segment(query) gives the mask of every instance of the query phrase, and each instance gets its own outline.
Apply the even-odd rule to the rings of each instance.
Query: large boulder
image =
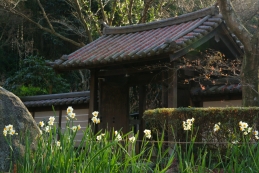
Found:
[[[5,139],[3,132],[5,126],[10,124],[13,125],[14,130],[19,134],[11,136],[12,140],[12,145],[13,150],[12,159],[15,163],[15,159],[22,157],[24,153],[24,141],[19,140],[24,138],[26,132],[32,141],[31,142],[31,146],[33,149],[33,144],[35,143],[36,137],[40,132],[38,127],[32,116],[19,98],[12,93],[8,91],[1,87],[0,88],[0,130],[3,130],[0,134],[0,172],[5,172],[9,170],[10,164],[10,154],[11,150],[10,147]],[[10,137],[7,135],[8,139]]]

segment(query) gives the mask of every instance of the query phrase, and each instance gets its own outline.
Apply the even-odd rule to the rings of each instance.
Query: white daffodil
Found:
[[[240,126],[240,131],[244,131],[246,129],[244,127]]]
[[[39,124],[40,127],[43,127],[45,125],[43,121],[40,121]]]
[[[214,126],[214,132],[217,132],[220,128],[220,123],[216,124]]]
[[[71,119],[74,119],[76,115],[75,113],[70,113],[69,116]]]
[[[13,128],[13,125],[9,124],[10,125],[5,126],[3,131],[3,135],[6,136],[8,135],[6,134],[12,135],[10,136],[14,135],[18,135],[18,132],[17,134]]]
[[[12,135],[17,134],[14,132],[16,131],[12,129],[12,130],[9,131],[9,134]]]
[[[115,136],[119,133],[116,131],[114,131]]]
[[[117,141],[121,141],[122,139],[121,135],[119,134],[118,134],[115,139]]]
[[[249,134],[252,130],[252,127],[248,127],[247,131]]]
[[[248,127],[248,124],[244,122],[242,125],[245,129],[246,128]]]
[[[3,135],[6,136],[7,136],[8,131],[7,130],[3,130]]]
[[[77,129],[80,130],[81,128],[80,123],[78,126],[77,124]]]
[[[115,141],[121,141],[122,139],[122,138],[118,131],[114,131],[115,137]]]
[[[151,134],[151,130],[145,129],[144,132],[145,135],[150,135]]]
[[[57,141],[56,144],[57,147],[60,147],[61,143],[60,141]]]
[[[74,126],[71,128],[73,132],[76,132],[77,130],[77,126]]]
[[[10,124],[4,127],[6,128],[3,128],[7,131],[9,131],[13,129],[13,125]]]
[[[51,126],[55,125],[54,124],[54,121],[48,121],[48,125]]]
[[[255,137],[258,141],[259,138],[256,134]]]
[[[99,141],[102,139],[102,135],[99,135],[95,138]]]
[[[55,121],[55,117],[53,116],[52,115],[49,119],[49,121],[55,122],[53,121]]]
[[[67,109],[67,113],[68,115],[72,113],[73,113],[73,109],[70,105]]]
[[[98,111],[94,111],[93,113],[92,111],[92,115],[95,117],[97,117],[99,113]]]
[[[145,129],[144,132],[146,138],[150,139],[151,137],[151,130]]]
[[[46,126],[44,130],[44,131],[49,133],[50,131],[50,127],[48,126]]]
[[[129,141],[132,143],[134,143],[135,139],[135,137],[133,136],[129,138]]]
[[[236,140],[231,142],[233,143],[231,144],[237,144],[239,142]]]
[[[256,136],[259,134],[257,130],[252,133]]]
[[[191,130],[191,126],[193,125],[187,122],[183,121],[183,128],[185,131],[190,130]]]
[[[100,123],[100,119],[95,117],[91,117],[93,118],[91,119],[93,123],[97,124]]]

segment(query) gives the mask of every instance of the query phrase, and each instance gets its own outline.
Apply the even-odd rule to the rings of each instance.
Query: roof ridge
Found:
[[[219,10],[218,7],[214,6],[213,6],[193,12],[181,15],[177,17],[170,18],[162,20],[155,21],[153,22],[140,24],[123,26],[121,27],[111,27],[107,25],[104,25],[103,34],[107,35],[110,34],[116,34],[129,33],[142,31],[154,29],[163,27],[177,24],[185,22],[207,16],[208,15],[214,15],[219,14]]]

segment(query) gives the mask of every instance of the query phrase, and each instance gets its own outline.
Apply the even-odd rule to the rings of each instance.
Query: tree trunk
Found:
[[[252,40],[253,45],[252,50],[251,52],[245,52],[245,54],[243,58],[242,69],[241,79],[242,87],[242,105],[245,106],[257,106],[259,105],[258,90],[258,39],[256,38]]]

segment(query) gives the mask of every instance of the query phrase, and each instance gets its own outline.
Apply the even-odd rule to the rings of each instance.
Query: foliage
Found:
[[[258,122],[258,114],[259,108],[255,107],[238,107],[216,108],[194,108],[190,107],[188,108],[161,108],[152,110],[148,110],[144,112],[144,119],[147,124],[147,128],[149,128],[153,131],[157,131],[162,133],[161,127],[166,126],[164,130],[169,134],[171,133],[169,129],[173,128],[174,132],[178,135],[174,137],[176,141],[185,141],[186,137],[186,133],[185,133],[179,128],[183,126],[183,120],[194,117],[196,126],[193,130],[197,135],[197,142],[225,142],[232,136],[233,141],[240,138],[241,133],[239,133],[239,136],[233,136],[233,134],[240,131],[238,125],[240,121],[246,121],[254,130]],[[215,125],[220,122],[221,124],[221,131],[217,133],[212,133]],[[211,143],[210,147],[215,149],[219,146]]]
[[[258,138],[254,142],[252,138],[254,135],[258,137],[258,132],[246,134],[241,129],[242,134],[239,142],[233,142],[231,138],[227,139],[225,152],[221,152],[222,143],[217,141],[219,147],[215,150],[211,150],[206,142],[201,143],[197,142],[197,133],[195,132],[197,119],[193,118],[189,119],[183,119],[188,128],[179,127],[177,130],[182,131],[187,135],[184,141],[174,141],[165,148],[164,143],[168,142],[164,140],[165,131],[160,135],[154,136],[154,131],[144,130],[144,137],[142,141],[137,141],[138,135],[131,132],[123,135],[121,132],[115,131],[102,133],[102,131],[95,133],[92,130],[96,124],[85,129],[84,134],[80,142],[76,142],[75,137],[82,130],[80,125],[75,121],[77,116],[73,112],[73,108],[69,106],[68,110],[66,129],[59,129],[55,124],[55,117],[50,117],[48,122],[38,122],[42,133],[37,136],[37,145],[36,150],[31,150],[31,142],[28,134],[24,140],[26,144],[24,157],[17,158],[11,163],[9,171],[12,171],[13,163],[19,172],[43,172],[69,172],[121,172],[126,173],[131,172],[136,173],[141,171],[146,173],[166,172],[169,168],[171,172],[190,173],[204,173],[227,172],[242,172],[257,173],[259,170],[259,153]],[[23,135],[16,133],[13,126],[9,124],[5,126],[3,133],[8,144],[12,150],[12,141],[13,135]],[[242,121],[236,126],[249,128],[246,122]],[[93,112],[93,118],[98,116],[98,112]],[[250,111],[242,111],[249,114],[253,113],[253,109]],[[171,129],[174,136],[175,134],[175,129]],[[233,135],[238,136],[237,130]],[[139,143],[141,145],[138,153]],[[9,156],[12,158],[12,151]],[[216,131],[222,130],[221,128]]]
[[[195,127],[192,123],[191,129],[185,130],[186,136],[186,142],[182,143],[176,144],[177,152],[178,166],[179,172],[184,173],[199,173],[230,172],[258,172],[259,167],[258,162],[259,157],[258,154],[259,150],[258,143],[258,137],[256,141],[252,141],[252,138],[256,134],[252,133],[248,134],[243,133],[239,142],[233,142],[231,138],[228,138],[226,142],[226,146],[218,141],[217,140],[218,148],[212,151],[206,142],[200,143],[196,141],[196,135],[193,131]],[[232,135],[237,136],[239,132],[236,132]],[[225,151],[223,153],[221,148],[224,147]],[[189,141],[188,135],[192,136]],[[245,122],[242,123],[246,124]],[[188,122],[188,120],[185,121]]]
[[[63,79],[60,75],[56,74],[55,73],[53,69],[47,66],[46,66],[44,58],[36,56],[30,56],[26,58],[21,62],[21,68],[12,76],[8,78],[5,82],[4,87],[19,96],[24,96],[29,95],[53,93],[68,92],[68,86],[66,83],[65,79]]]
[[[141,147],[140,152],[136,152],[139,145],[137,141],[138,134],[132,134],[132,132],[123,135],[118,131],[114,131],[111,133],[106,130],[103,134],[101,130],[98,133],[94,133],[91,126],[87,127],[83,133],[84,134],[81,140],[77,143],[75,139],[78,132],[82,130],[79,124],[75,121],[76,117],[74,113],[72,113],[73,109],[69,106],[66,127],[65,129],[59,129],[55,124],[55,117],[50,117],[48,122],[41,121],[39,124],[43,134],[39,134],[37,138],[37,146],[35,151],[31,150],[31,144],[28,136],[25,140],[25,155],[15,162],[19,172],[38,172],[43,173],[62,172],[66,173],[77,172],[123,172],[127,173],[130,172],[134,173],[143,172],[165,172],[171,164],[174,158],[173,154],[169,155],[168,150],[162,150],[163,139],[163,135],[160,139],[160,143],[156,145],[147,138],[144,138],[140,143]],[[159,154],[158,158],[154,160],[151,155],[155,153],[154,148],[156,148]],[[12,134],[7,133],[7,140],[11,138]],[[11,148],[11,144],[9,141],[8,143]]]

